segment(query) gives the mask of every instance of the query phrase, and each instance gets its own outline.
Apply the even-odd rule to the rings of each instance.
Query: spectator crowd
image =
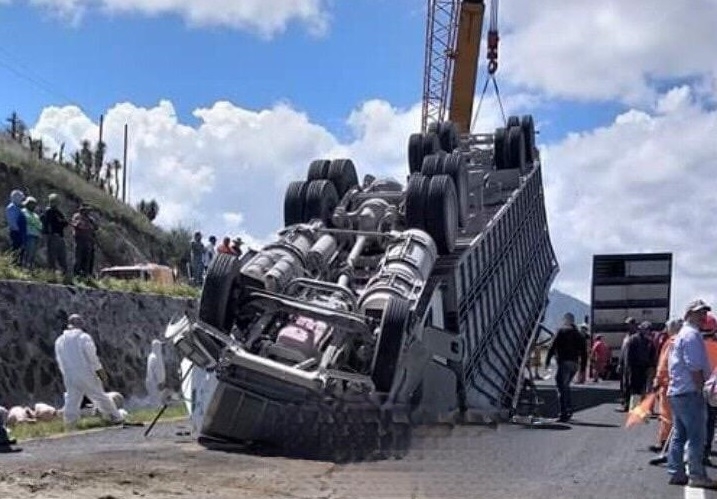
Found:
[[[99,225],[91,213],[91,207],[87,204],[81,204],[77,212],[68,220],[60,208],[60,197],[53,193],[48,196],[46,206],[41,210],[37,199],[31,196],[27,196],[20,190],[13,190],[10,195],[10,201],[6,208],[5,212],[14,264],[30,270],[36,268],[38,252],[44,243],[46,254],[47,267],[52,271],[59,272],[69,281],[73,277],[89,278],[94,274],[96,237]],[[69,268],[65,235],[67,227],[71,228],[74,241],[74,266],[71,272]]]

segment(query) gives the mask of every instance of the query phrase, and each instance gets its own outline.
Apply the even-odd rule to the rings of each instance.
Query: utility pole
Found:
[[[124,138],[123,161],[123,178],[122,199],[123,203],[127,203],[127,161],[128,139],[128,124],[124,124]]]
[[[103,128],[104,116],[102,115],[100,115],[99,126],[99,137],[98,144],[103,142]]]

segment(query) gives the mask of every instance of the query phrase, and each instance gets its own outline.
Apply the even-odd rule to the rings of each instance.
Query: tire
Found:
[[[458,199],[458,205],[459,225],[465,228],[467,224],[468,214],[468,200],[469,196],[468,187],[468,171],[464,156],[459,153],[455,153],[445,157],[443,164],[443,173],[452,178]]]
[[[305,222],[304,215],[304,207],[308,183],[303,181],[295,181],[290,183],[285,194],[284,207],[284,222],[286,226]]]
[[[225,254],[216,254],[208,269],[201,295],[198,315],[200,320],[225,332],[230,333],[235,318],[235,314],[230,303],[234,287],[240,276],[241,265],[238,257]]]
[[[307,175],[307,181],[310,182],[314,180],[324,180],[328,178],[328,171],[330,166],[331,160],[320,159],[319,160],[315,160],[310,163],[309,168]]]
[[[441,255],[451,254],[455,248],[458,224],[458,199],[452,178],[447,175],[437,175],[430,179],[426,204],[426,230],[434,240]]]
[[[506,128],[518,127],[522,124],[521,123],[520,117],[516,116],[509,116],[507,121]]]
[[[450,153],[458,147],[458,130],[455,124],[449,120],[439,125],[437,133],[441,147],[445,152]]]
[[[443,173],[443,168],[446,155],[441,150],[441,152],[429,155],[424,157],[420,173],[425,176],[429,177],[435,175]]]
[[[408,228],[414,228],[426,231],[425,218],[425,202],[427,197],[428,185],[430,179],[420,174],[415,174],[410,176],[407,187],[406,192],[405,212],[406,224]]]
[[[507,167],[513,169],[518,169],[523,174],[526,170],[525,143],[522,127],[513,127],[508,130],[507,141]]]
[[[441,148],[440,142],[438,136],[434,133],[427,133],[423,135],[422,143],[423,157],[439,152]]]
[[[401,298],[391,297],[387,302],[382,318],[372,364],[372,379],[376,387],[377,391],[386,393],[390,391],[393,383],[397,368],[400,362],[401,352],[409,323],[410,313],[409,302]]]
[[[495,166],[496,170],[502,170],[507,168],[506,153],[506,139],[507,133],[505,128],[496,128],[494,136],[494,158]]]
[[[335,208],[339,201],[336,189],[333,183],[327,180],[314,180],[308,184],[304,209],[304,218],[307,222],[316,219],[321,220],[327,227],[331,227],[331,219]]]
[[[409,173],[420,173],[424,155],[423,154],[423,134],[412,134],[409,138],[408,147]]]
[[[358,185],[358,179],[354,163],[349,159],[337,159],[330,162],[326,178],[334,184],[339,198],[340,199],[353,187]]]
[[[531,166],[535,160],[535,147],[536,143],[535,136],[535,130],[534,121],[532,115],[524,115],[521,119],[521,129],[522,127],[525,142],[526,160]]]

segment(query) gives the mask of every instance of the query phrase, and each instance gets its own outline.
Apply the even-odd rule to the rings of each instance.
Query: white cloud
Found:
[[[717,46],[717,0],[696,0],[688,3],[669,0],[605,0],[599,1],[545,0],[540,2],[505,2],[501,4],[501,17],[503,33],[500,51],[502,72],[512,82],[528,88],[543,91],[548,95],[574,99],[612,99],[628,102],[648,102],[655,94],[654,79],[706,78],[706,82],[713,81],[717,67],[712,48]]]
[[[325,0],[123,0],[27,0],[32,4],[50,11],[74,23],[79,22],[88,9],[99,8],[108,13],[133,14],[152,16],[169,14],[179,16],[192,26],[219,26],[246,30],[257,33],[264,37],[270,37],[286,30],[287,26],[292,23],[300,23],[312,34],[323,34],[328,27],[329,17]]]
[[[717,268],[711,265],[717,230],[711,219],[717,204],[710,181],[717,158],[713,137],[717,136],[717,112],[703,109],[689,87],[678,87],[660,96],[654,105],[626,110],[606,126],[580,134],[572,134],[542,149],[552,236],[562,268],[557,287],[586,300],[589,296],[591,255],[599,253],[651,251],[674,251],[676,261],[674,304],[680,306],[695,295],[717,300]],[[406,171],[406,140],[418,128],[420,108],[398,109],[383,101],[371,100],[357,107],[345,120],[351,135],[342,140],[288,104],[278,104],[269,109],[254,112],[224,101],[193,112],[200,123],[192,127],[179,121],[170,102],[164,101],[148,109],[125,103],[114,106],[105,116],[105,134],[111,158],[120,155],[123,124],[130,123],[131,200],[156,198],[160,205],[159,223],[168,227],[179,221],[217,236],[239,234],[256,246],[270,239],[282,223],[284,189],[289,180],[303,178],[310,160],[321,157],[351,157],[357,165],[359,176],[368,173],[404,178]],[[81,138],[96,138],[97,127],[74,107],[46,109],[32,133],[42,135],[48,144],[77,144]],[[489,99],[482,114],[484,129],[490,129],[500,122],[497,106]],[[516,101],[535,102],[527,96]]]
[[[714,138],[717,134],[717,112],[705,110],[696,104],[688,87],[679,87],[662,95],[654,109],[628,111],[620,115],[610,125],[581,134],[574,134],[544,149],[546,189],[552,236],[562,268],[557,287],[588,301],[592,254],[650,251],[675,252],[673,304],[677,315],[688,300],[700,296],[717,301],[717,268],[714,264],[714,242],[717,238],[717,228],[711,215],[717,211],[717,199],[714,195],[713,173],[717,158]]]

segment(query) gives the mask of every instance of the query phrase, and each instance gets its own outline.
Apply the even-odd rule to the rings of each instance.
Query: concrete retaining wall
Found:
[[[107,389],[121,392],[127,397],[141,397],[145,395],[144,382],[147,357],[152,339],[161,338],[166,325],[175,314],[196,312],[196,301],[162,296],[114,292],[65,286],[0,280],[0,405],[32,404],[41,401],[61,407],[63,390],[62,380],[54,356],[54,341],[61,334],[65,319],[72,313],[82,313],[87,324],[85,329],[95,340],[99,356],[110,379]],[[170,386],[176,388],[179,382],[177,373],[179,361],[171,347],[164,348]]]

